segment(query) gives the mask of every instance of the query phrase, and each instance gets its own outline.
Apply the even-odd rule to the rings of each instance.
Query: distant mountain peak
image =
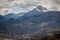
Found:
[[[40,10],[45,10],[47,9],[41,6],[36,7]]]
[[[29,16],[39,14],[47,11],[47,9],[46,8],[41,6],[37,6],[37,7],[30,11],[25,15]]]

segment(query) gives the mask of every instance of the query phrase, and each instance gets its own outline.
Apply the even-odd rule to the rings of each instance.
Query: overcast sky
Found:
[[[0,0],[0,15],[5,15],[9,13],[18,13],[25,12],[29,11],[33,9],[39,5],[40,5],[48,9],[49,10],[60,11],[60,0]]]

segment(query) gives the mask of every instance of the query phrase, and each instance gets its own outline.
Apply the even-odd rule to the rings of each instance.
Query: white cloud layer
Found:
[[[0,0],[0,14],[3,15],[17,11],[16,13],[21,12],[23,12],[31,10],[35,7],[39,5],[43,6],[49,10],[60,11],[60,0]],[[18,10],[15,10],[16,9]]]

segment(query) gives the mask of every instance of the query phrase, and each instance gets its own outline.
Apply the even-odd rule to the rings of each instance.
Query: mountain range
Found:
[[[46,10],[46,8],[39,6],[37,8],[33,9],[33,10],[26,13],[25,12],[23,16],[18,16],[19,14],[16,15],[12,13],[7,15],[3,16],[0,15],[0,33],[12,33],[10,34],[15,33],[16,35],[20,34],[24,35],[22,34],[26,34],[30,33],[28,34],[38,32],[42,32],[42,29],[46,29],[46,30],[50,28],[54,29],[55,28],[59,28],[60,26],[60,11],[49,11],[45,12],[42,10]]]

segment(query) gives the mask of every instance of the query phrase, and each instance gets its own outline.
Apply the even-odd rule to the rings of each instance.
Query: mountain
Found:
[[[36,8],[34,9],[31,11],[30,11],[22,16],[19,16],[19,17],[15,19],[16,18],[9,18],[9,19],[0,23],[0,28],[4,29],[0,31],[3,31],[1,32],[0,33],[4,33],[4,31],[7,33],[12,33],[10,34],[14,33],[18,35],[19,34],[23,34],[21,35],[25,34],[29,34],[27,33],[31,34],[32,32],[32,34],[38,32],[42,32],[42,29],[46,29],[47,32],[47,29],[52,28],[52,29],[60,27],[60,11],[50,11],[44,12],[42,11],[37,11]],[[8,16],[11,17],[10,16],[14,17],[12,15],[7,15],[7,17],[5,16],[3,17],[7,18]],[[40,10],[42,8],[40,6],[36,7]],[[44,7],[42,10],[45,9]],[[1,16],[0,18],[2,18]],[[4,19],[3,18],[3,20],[4,20]],[[43,32],[44,34],[44,31]]]
[[[26,13],[22,12],[23,13],[16,13],[18,14],[10,13],[4,16],[7,18],[12,18],[16,19],[17,18],[24,15]]]
[[[30,23],[35,24],[35,26],[39,24],[39,23],[43,23],[40,25],[43,26],[42,24],[46,25],[50,24],[49,25],[51,24],[51,27],[56,27],[55,26],[56,24],[57,26],[60,22],[60,18],[59,20],[60,16],[60,12],[58,11],[48,11],[50,12],[46,12],[39,14],[38,14],[31,16],[33,15],[29,16],[25,16],[26,14],[22,17],[21,22],[24,21],[22,22],[26,23],[30,22],[28,23],[32,22]],[[28,14],[29,14],[29,13],[28,12]],[[19,18],[18,17],[18,19],[19,19]],[[54,25],[54,26],[53,26],[53,25]]]
[[[13,18],[13,19],[16,19],[24,15],[26,16],[29,16],[29,15],[36,15],[36,14],[39,14],[43,12],[45,12],[43,10],[46,10],[47,9],[41,6],[39,6],[31,11],[29,11],[28,13],[24,13],[24,12],[23,13],[18,13],[18,14],[10,13],[6,15],[1,17],[0,19],[2,18],[2,21],[0,22],[7,21],[8,19]],[[25,14],[26,14],[26,15]],[[1,15],[0,16],[1,16]],[[3,18],[2,18],[3,17]]]
[[[5,17],[0,15],[0,23],[4,21]]]
[[[41,6],[38,6],[38,7],[34,9],[31,11],[30,11],[26,14],[27,16],[39,14],[45,12],[42,10],[47,10],[47,9]]]

